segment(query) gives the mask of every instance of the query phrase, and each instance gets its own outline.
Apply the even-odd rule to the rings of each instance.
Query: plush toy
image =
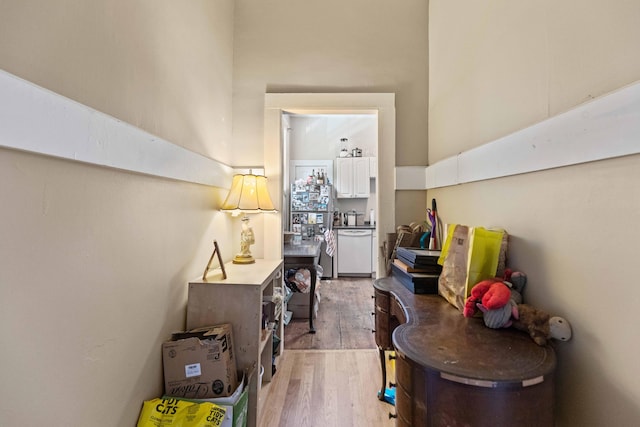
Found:
[[[522,302],[522,293],[526,284],[526,274],[519,272],[514,272],[507,268],[504,279],[494,278],[481,281],[473,287],[470,295],[465,304],[463,315],[466,317],[472,317],[476,313],[478,309],[482,312],[485,324],[491,328],[496,328],[509,327],[511,324],[511,319],[516,309],[516,305]]]
[[[499,279],[494,278],[484,280],[476,284],[472,289],[470,295],[467,299],[463,312],[464,317],[472,317],[477,311],[480,305],[489,310],[500,308],[504,306],[509,302],[510,296],[510,290],[506,284]]]
[[[524,273],[507,270],[504,281],[498,278],[483,280],[473,287],[470,296],[467,300],[463,313],[465,317],[472,317],[479,309],[483,314],[483,319],[486,326],[490,328],[504,328],[512,326],[517,329],[527,332],[538,345],[546,345],[548,339],[552,338],[567,342],[572,334],[570,324],[566,319],[556,316],[551,316],[546,313],[527,304],[522,304],[522,293],[526,284],[526,277]]]
[[[504,306],[491,308],[482,303],[477,305],[478,309],[482,312],[485,325],[491,328],[505,328],[511,326],[513,317],[517,314],[517,304],[522,303],[522,293],[526,284],[526,274],[519,272],[513,272],[507,268],[505,275],[505,280],[501,283],[509,288],[509,300]]]
[[[571,338],[572,334],[571,326],[567,320],[561,317],[555,316],[551,316],[543,311],[535,308],[527,304],[518,304],[512,325],[515,328],[527,332],[534,341],[539,345],[543,346],[547,344],[547,340],[551,338],[563,341],[567,341]]]
[[[494,329],[511,327],[513,318],[517,313],[516,302],[510,298],[509,302],[502,307],[489,310],[481,304],[478,304],[478,308],[483,314],[483,319],[486,326]]]

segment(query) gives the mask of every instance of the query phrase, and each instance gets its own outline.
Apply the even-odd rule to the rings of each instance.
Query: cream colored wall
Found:
[[[577,105],[638,80],[640,65],[640,57],[631,50],[637,45],[639,30],[637,26],[640,6],[635,2],[620,0],[605,2],[572,0],[560,2],[531,0],[514,2],[496,0],[477,2],[460,0],[452,2],[437,0],[430,2],[430,27],[429,162],[433,163],[556,115]]]
[[[0,302],[1,363],[3,370],[0,417],[1,425],[52,425],[83,426],[120,426],[135,425],[143,400],[162,395],[161,343],[174,331],[184,328],[187,281],[201,274],[212,250],[212,239],[218,238],[225,260],[233,255],[236,236],[232,219],[216,211],[227,191],[0,148]],[[32,82],[123,120],[172,142],[225,163],[230,162],[233,1],[88,1],[82,2],[58,0],[45,2],[0,2],[0,68]]]
[[[311,2],[302,2],[294,0],[277,0],[266,2],[258,0],[236,0],[234,51],[233,108],[234,122],[233,139],[238,148],[235,164],[260,162],[263,157],[262,146],[263,136],[264,92],[276,93],[353,92],[384,92],[396,94],[396,165],[425,165],[427,161],[427,73],[428,47],[427,34],[428,6],[425,0],[363,0]],[[424,218],[425,196],[423,192],[416,196],[422,203],[396,205],[396,212],[419,220]],[[392,193],[382,197],[395,197]]]
[[[636,223],[640,213],[640,155],[621,158],[428,191],[428,199],[437,198],[440,216],[445,222],[504,227],[510,232],[510,265],[529,274],[525,301],[566,318],[573,324],[574,337],[570,342],[558,344],[557,413],[559,426],[634,425],[640,417],[640,369],[635,361],[640,345],[633,332],[640,292],[634,282],[638,235]],[[639,36],[640,3],[621,1],[514,2],[496,1],[480,2],[431,0],[430,5],[430,66],[429,147],[431,163],[477,146],[557,114],[590,99],[640,79],[640,58],[636,54]]]
[[[169,0],[127,2],[115,0],[98,1],[55,0],[51,1],[26,0],[18,2],[0,2],[0,68],[13,74],[129,123],[174,143],[227,164],[231,164],[231,97],[233,25],[233,0],[195,0],[187,5]]]

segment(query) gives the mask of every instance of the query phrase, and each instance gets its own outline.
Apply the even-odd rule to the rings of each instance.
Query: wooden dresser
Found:
[[[481,318],[464,318],[460,312],[438,295],[418,295],[411,292],[392,276],[374,281],[376,342],[380,350],[383,373],[383,395],[385,378],[384,350],[396,350],[396,407],[397,427],[441,426],[505,427],[518,426],[554,426],[554,375],[556,359],[554,350],[550,346],[543,347],[536,345],[527,334],[510,328],[497,330],[487,328]]]

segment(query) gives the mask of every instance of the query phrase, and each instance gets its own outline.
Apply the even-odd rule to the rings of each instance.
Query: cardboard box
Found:
[[[240,394],[237,399],[231,403],[217,402],[213,402],[223,407],[227,410],[221,427],[246,427],[247,423],[248,401],[248,390],[246,387]]]
[[[310,293],[293,293],[292,297],[287,304],[287,310],[292,312],[293,318],[298,319],[302,318],[309,319],[309,313]],[[314,299],[313,314],[314,318],[317,317],[317,313],[319,308],[320,296],[319,290],[317,288]]]
[[[246,427],[247,423],[248,401],[248,388],[246,388],[245,377],[241,374],[239,374],[240,378],[239,385],[232,395],[228,397],[200,399],[183,399],[194,402],[211,402],[223,407],[226,409],[225,417],[220,427]]]
[[[230,396],[238,386],[234,353],[231,323],[196,329],[190,331],[173,334],[172,341],[166,342],[162,344],[165,387],[165,395],[175,397],[198,399]]]
[[[275,301],[263,300],[262,305],[262,311],[263,315],[266,319],[266,323],[273,322],[277,321],[276,320],[276,305]]]

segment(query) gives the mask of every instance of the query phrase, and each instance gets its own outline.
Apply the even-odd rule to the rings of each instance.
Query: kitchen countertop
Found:
[[[346,226],[333,226],[333,229],[368,229],[375,230],[376,228],[375,223],[374,225],[364,224],[366,225]]]
[[[284,257],[317,257],[320,255],[321,245],[320,241],[311,240],[304,243],[297,244],[289,243],[284,244]]]

